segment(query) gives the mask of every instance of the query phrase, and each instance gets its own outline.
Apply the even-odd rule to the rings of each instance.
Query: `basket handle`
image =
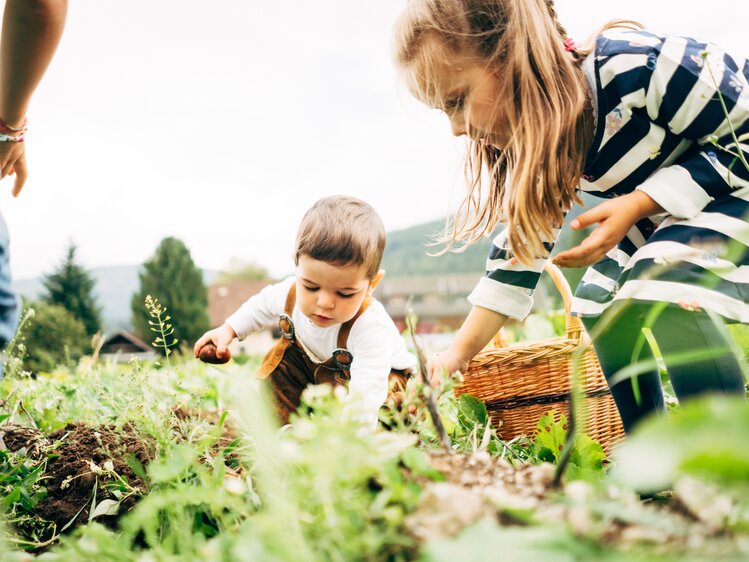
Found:
[[[549,260],[545,265],[544,270],[549,274],[553,281],[562,298],[565,312],[566,335],[570,339],[580,339],[584,329],[581,319],[575,316],[571,316],[572,292],[569,284],[559,268]]]
[[[544,269],[550,276],[562,298],[565,312],[565,317],[566,335],[569,340],[579,340],[583,337],[584,331],[584,327],[579,317],[571,316],[572,291],[560,268],[555,266],[550,260],[546,262]],[[491,346],[498,349],[509,345],[502,327],[491,342]]]

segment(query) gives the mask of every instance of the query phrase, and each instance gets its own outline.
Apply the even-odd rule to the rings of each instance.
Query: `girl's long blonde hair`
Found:
[[[410,82],[420,100],[436,107],[445,107],[444,92],[439,92],[437,71],[452,59],[467,57],[496,75],[498,91],[496,112],[511,132],[507,145],[500,149],[480,140],[469,139],[466,163],[467,194],[447,231],[445,252],[458,240],[467,246],[493,230],[499,221],[506,222],[511,251],[524,263],[548,254],[543,243],[554,241],[553,229],[558,228],[572,203],[579,201],[576,190],[582,172],[592,126],[582,118],[587,98],[587,88],[580,64],[592,47],[565,50],[566,31],[559,22],[552,0],[410,0],[395,27],[396,58],[398,65],[410,75]],[[607,23],[601,30],[619,26],[633,28],[639,24],[621,20]],[[488,181],[488,189],[482,188],[482,177]]]

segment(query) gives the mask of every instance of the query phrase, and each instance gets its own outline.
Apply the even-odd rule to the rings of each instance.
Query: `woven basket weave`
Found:
[[[508,440],[522,434],[532,436],[540,417],[552,409],[557,417],[561,414],[568,415],[570,396],[570,376],[573,369],[581,382],[585,397],[583,431],[600,443],[607,452],[624,435],[620,418],[594,351],[589,342],[580,318],[569,315],[572,295],[569,285],[559,269],[548,263],[546,269],[563,299],[566,316],[566,336],[504,346],[501,336],[495,339],[495,343],[503,346],[484,349],[470,363],[461,386],[456,389],[457,394],[470,394],[484,402],[501,439]]]

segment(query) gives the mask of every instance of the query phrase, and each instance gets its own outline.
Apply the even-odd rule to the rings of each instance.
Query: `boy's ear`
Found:
[[[385,274],[385,270],[380,269],[374,277],[370,281],[369,287],[367,291],[367,296],[370,296],[377,286]]]

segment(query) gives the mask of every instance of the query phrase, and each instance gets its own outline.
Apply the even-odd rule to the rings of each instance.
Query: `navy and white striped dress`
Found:
[[[676,303],[688,309],[709,309],[729,319],[749,324],[749,171],[737,157],[740,150],[749,161],[749,64],[745,58],[735,59],[713,44],[682,37],[660,36],[649,32],[610,30],[598,37],[595,50],[582,65],[595,99],[596,133],[587,157],[580,189],[598,197],[611,198],[637,190],[647,193],[666,213],[639,221],[621,242],[587,270],[575,294],[572,312],[580,316],[597,316],[615,301],[627,299]],[[508,260],[507,239],[503,232],[495,238],[487,264],[487,273],[469,297],[470,303],[522,320],[530,311],[533,293],[546,259],[536,260],[531,267]]]

